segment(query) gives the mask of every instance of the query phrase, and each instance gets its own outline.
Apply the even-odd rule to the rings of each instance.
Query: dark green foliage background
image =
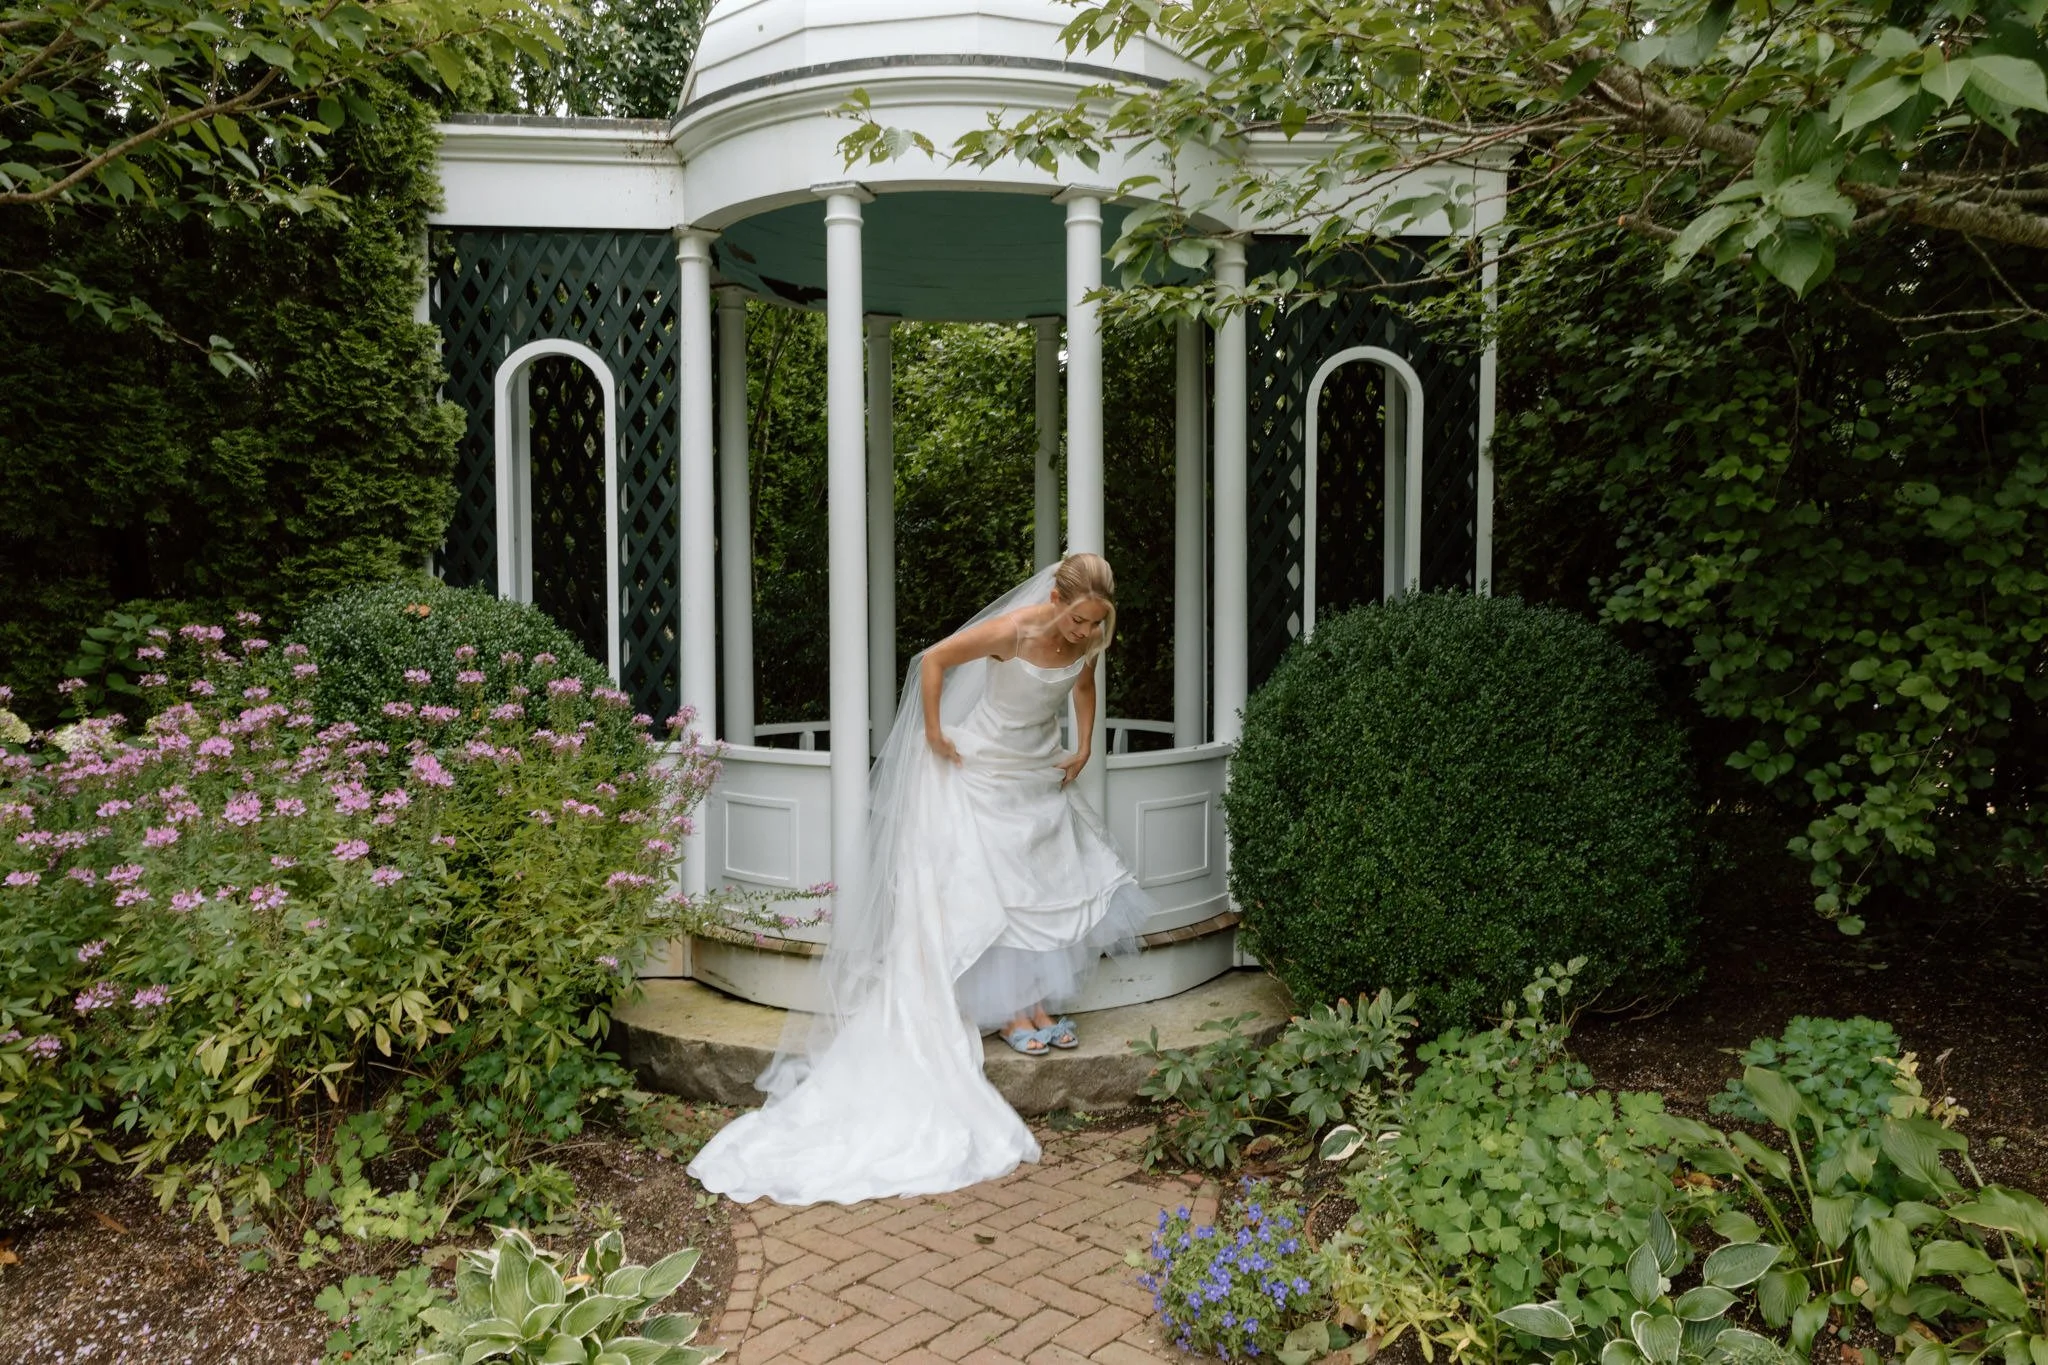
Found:
[[[1598,627],[1570,614],[1509,599],[1430,594],[1338,615],[1290,650],[1270,681],[1250,701],[1225,803],[1232,834],[1231,892],[1242,907],[1245,944],[1307,1005],[1385,988],[1416,991],[1425,1031],[1472,1021],[1510,997],[1544,963],[1586,955],[1582,984],[1613,998],[1670,984],[1687,963],[1693,932],[1697,808],[1683,733],[1663,712],[1649,670]]]
[[[403,92],[377,91],[378,125],[348,124],[329,141],[336,187],[353,197],[350,222],[283,216],[227,228],[135,210],[111,216],[82,212],[51,222],[19,209],[0,217],[0,260],[13,268],[55,263],[116,292],[143,295],[185,336],[228,335],[259,376],[219,375],[200,351],[64,315],[66,306],[21,277],[0,270],[0,316],[8,320],[0,357],[0,675],[14,685],[23,714],[46,721],[56,713],[52,689],[85,630],[117,603],[136,598],[179,598],[211,611],[233,605],[276,616],[341,585],[379,580],[421,565],[440,540],[452,502],[452,459],[460,415],[435,397],[442,375],[434,331],[412,320],[421,285],[420,241],[436,188],[431,109]]]
[[[898,678],[912,657],[1032,572],[1034,419],[1033,336],[1029,326],[898,323],[894,329]],[[813,721],[826,715],[827,664],[825,342],[821,316],[752,303],[748,331],[755,553],[757,716],[763,722]],[[1115,715],[1170,720],[1172,707],[1173,345],[1170,331],[1133,328],[1109,332],[1105,347],[1106,550],[1119,579],[1119,640],[1108,665],[1110,709]]]

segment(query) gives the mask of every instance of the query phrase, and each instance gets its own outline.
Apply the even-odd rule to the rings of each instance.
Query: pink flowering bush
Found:
[[[304,647],[254,648],[215,627],[167,634],[146,723],[92,717],[38,743],[0,748],[0,1210],[38,1206],[95,1161],[121,1161],[152,1180],[164,1201],[184,1200],[222,1230],[258,1226],[293,1251],[339,1233],[431,1236],[446,1218],[545,1214],[520,1202],[539,1188],[564,1198],[559,1182],[526,1180],[536,1156],[576,1132],[591,1103],[631,1081],[603,1048],[613,1004],[653,946],[730,907],[686,902],[676,893],[678,848],[717,765],[693,737],[664,748],[616,691],[556,688],[548,665],[521,664],[522,706],[475,704],[393,721],[380,737],[318,715]],[[380,1187],[377,1158],[415,1174],[415,1188]]]

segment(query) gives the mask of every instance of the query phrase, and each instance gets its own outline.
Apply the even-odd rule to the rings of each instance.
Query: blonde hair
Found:
[[[1102,556],[1089,552],[1074,552],[1066,555],[1053,571],[1053,587],[1059,594],[1063,603],[1071,605],[1090,598],[1103,602],[1108,611],[1100,623],[1098,639],[1087,652],[1091,656],[1100,654],[1108,648],[1113,638],[1116,624],[1115,581],[1110,565]]]

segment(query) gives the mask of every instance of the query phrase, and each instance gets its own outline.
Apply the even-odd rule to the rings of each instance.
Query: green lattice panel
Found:
[[[676,267],[672,237],[664,232],[523,232],[453,229],[436,233],[430,310],[444,337],[448,397],[465,408],[468,419],[458,466],[458,506],[439,563],[449,582],[492,586],[497,582],[493,389],[497,367],[515,349],[539,338],[577,341],[601,355],[612,370],[620,404],[621,683],[641,709],[660,717],[677,707],[677,615],[679,593]]]
[[[1301,628],[1306,390],[1317,369],[1329,356],[1353,346],[1378,345],[1404,357],[1417,371],[1424,388],[1423,542],[1422,586],[1427,589],[1472,587],[1476,544],[1478,421],[1478,364],[1474,358],[1449,353],[1392,310],[1376,304],[1361,290],[1327,307],[1304,307],[1259,328],[1255,319],[1248,342],[1248,519],[1251,603],[1250,682],[1255,687],[1264,681]],[[1254,273],[1279,269],[1293,257],[1297,239],[1262,238],[1253,242],[1249,265]],[[1421,263],[1414,250],[1404,250],[1397,265],[1380,275],[1409,278]],[[1357,552],[1379,557],[1383,550],[1376,537]],[[1367,279],[1362,262],[1351,278]]]

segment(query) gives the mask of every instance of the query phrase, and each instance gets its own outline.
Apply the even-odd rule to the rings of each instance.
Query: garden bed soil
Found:
[[[452,1284],[454,1248],[488,1245],[488,1230],[403,1254],[336,1258],[310,1273],[287,1267],[249,1274],[207,1228],[160,1212],[145,1186],[132,1180],[95,1181],[58,1211],[29,1225],[0,1232],[0,1360],[17,1365],[313,1365],[333,1326],[313,1302],[322,1287],[352,1273],[390,1273],[420,1259],[435,1266],[437,1283]],[[700,1249],[703,1259],[664,1310],[699,1314],[712,1329],[730,1291],[736,1260],[727,1204],[704,1194],[682,1167],[703,1136],[697,1132],[682,1151],[659,1151],[614,1135],[591,1135],[550,1155],[573,1176],[579,1196],[573,1221],[536,1238],[549,1249],[573,1254],[616,1219],[630,1261],[645,1264],[686,1245]],[[692,1113],[678,1126],[700,1127]],[[713,1128],[725,1115],[702,1115]]]

